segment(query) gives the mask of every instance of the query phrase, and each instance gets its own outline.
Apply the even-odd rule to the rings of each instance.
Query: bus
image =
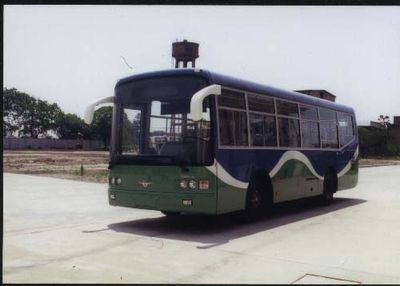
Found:
[[[191,68],[159,71],[134,75],[120,80],[116,83],[114,96],[101,99],[87,108],[85,120],[90,123],[95,109],[104,103],[113,104],[113,112],[110,151],[108,200],[110,205],[144,209],[157,210],[168,216],[180,214],[200,214],[217,215],[235,212],[252,219],[268,211],[277,203],[309,197],[318,197],[321,203],[326,205],[332,202],[334,194],[338,191],[355,187],[358,180],[358,138],[355,114],[352,108],[314,97],[220,74],[202,69]]]

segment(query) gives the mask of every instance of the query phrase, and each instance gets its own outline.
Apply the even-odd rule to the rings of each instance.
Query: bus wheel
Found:
[[[329,172],[325,175],[324,179],[323,188],[323,192],[321,196],[320,195],[320,200],[321,204],[326,206],[331,204],[333,201],[333,196],[337,189],[337,181],[336,174],[333,172]]]
[[[262,215],[269,213],[272,208],[272,199],[269,198],[268,194],[270,190],[272,195],[272,191],[267,188],[268,184],[262,180],[252,180],[249,185],[246,198],[246,208],[238,214],[238,219],[242,222],[251,222]]]

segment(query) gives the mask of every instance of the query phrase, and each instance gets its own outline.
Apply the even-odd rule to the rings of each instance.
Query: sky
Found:
[[[196,62],[197,67],[289,90],[312,89],[325,89],[337,96],[336,102],[354,107],[359,124],[365,124],[382,114],[392,116],[400,114],[400,6],[324,7],[266,6],[77,6],[5,5],[4,10],[4,64],[3,83],[6,88],[14,87],[35,97],[57,103],[65,112],[74,113],[82,117],[86,106],[97,99],[113,94],[114,87],[118,79],[138,73],[172,68],[174,64],[171,54],[173,41],[185,39],[200,43],[199,58]]]

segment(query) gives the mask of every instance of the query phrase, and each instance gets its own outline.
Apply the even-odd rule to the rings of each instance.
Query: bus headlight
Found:
[[[109,179],[109,183],[112,185],[120,185],[122,183],[122,179],[119,177],[110,177]]]
[[[182,189],[186,189],[188,186],[187,181],[185,180],[180,180],[180,183],[179,184]]]
[[[198,188],[197,187],[197,182],[194,180],[190,180],[189,183],[189,188],[194,189]]]

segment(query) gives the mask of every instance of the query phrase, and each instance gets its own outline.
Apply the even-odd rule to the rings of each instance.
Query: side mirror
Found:
[[[98,109],[100,105],[111,104],[109,103],[114,103],[114,96],[109,96],[111,97],[106,97],[98,100],[89,105],[85,110],[84,119],[85,123],[89,124],[92,122],[94,113],[96,109]]]
[[[193,95],[191,99],[190,105],[190,109],[191,117],[193,121],[198,121],[202,119],[203,117],[202,110],[203,112],[203,100],[208,96],[213,94],[216,95],[220,95],[221,93],[221,86],[219,85],[214,84],[206,87],[200,90]]]

